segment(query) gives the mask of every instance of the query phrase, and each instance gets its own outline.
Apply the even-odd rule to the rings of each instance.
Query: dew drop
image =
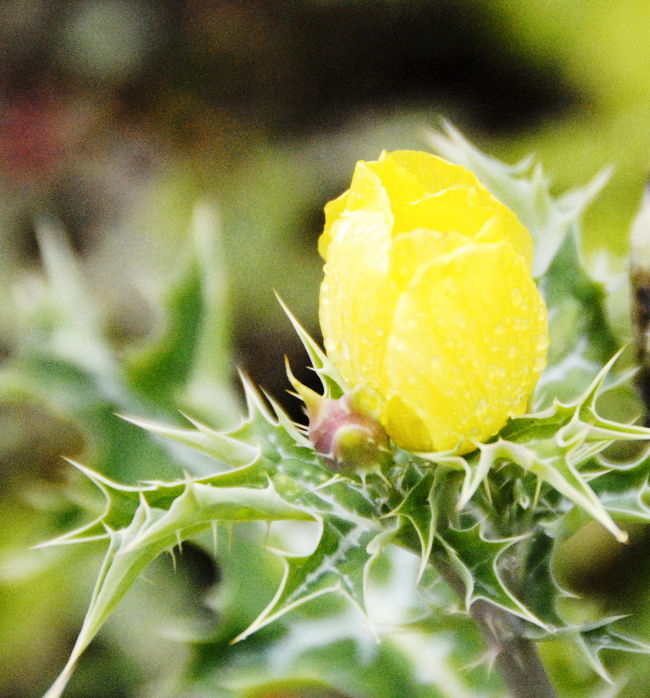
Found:
[[[537,356],[534,362],[533,367],[536,372],[542,371],[546,364],[546,361],[544,356]]]
[[[487,406],[487,402],[483,397],[476,402],[475,407],[475,411],[478,413],[482,413],[486,410]]]
[[[549,337],[545,332],[539,335],[537,346],[537,351],[543,351],[547,349],[549,345]]]
[[[511,400],[510,405],[516,410],[523,400],[523,394],[519,393]]]
[[[441,361],[440,363],[440,358],[434,355],[431,359],[431,363],[430,363],[432,371],[437,371],[440,367]]]
[[[494,329],[494,333],[497,335],[503,335],[505,332],[505,328],[503,324],[500,323],[496,325]]]
[[[511,294],[512,300],[515,306],[521,306],[523,298],[522,293],[520,289],[516,287],[511,289]]]
[[[517,356],[518,352],[518,348],[514,345],[512,345],[508,348],[507,355],[509,359],[513,359]]]

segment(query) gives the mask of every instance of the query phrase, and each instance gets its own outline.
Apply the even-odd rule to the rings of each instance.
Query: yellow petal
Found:
[[[346,208],[349,190],[347,190],[335,199],[327,203],[324,208],[325,218],[325,223],[323,232],[319,238],[318,245],[319,254],[326,260],[328,246],[331,240],[331,233],[332,227],[343,214]]]
[[[328,248],[333,236],[333,226],[339,220],[344,219],[357,210],[380,216],[387,226],[392,227],[391,203],[380,179],[372,170],[367,163],[361,161],[356,164],[350,188],[336,199],[328,203],[325,207],[325,228],[319,239],[318,248],[319,252],[323,258],[327,259]]]
[[[413,230],[420,227],[431,228],[444,233],[455,232],[472,237],[476,235],[486,222],[495,215],[494,207],[483,201],[474,188],[454,187],[433,194],[429,194],[406,205],[394,227],[394,234]]]
[[[390,279],[389,251],[390,241],[390,228],[381,214],[370,214],[364,211],[349,212],[332,226],[332,238],[327,250],[327,261],[320,296],[320,320],[327,354],[346,380],[359,391],[359,400],[362,406],[375,415],[379,413],[378,394],[383,388],[386,344],[398,295],[397,285]]]
[[[472,172],[430,154],[414,151],[397,151],[392,153],[383,153],[378,161],[366,163],[367,168],[377,175],[389,200],[394,220],[393,231],[394,236],[420,228],[427,228],[442,232],[455,232],[475,238],[483,228],[485,242],[509,241],[531,266],[532,262],[532,241],[530,235],[513,212],[492,196]]]
[[[532,270],[533,250],[532,238],[527,230],[519,221],[513,212],[499,204],[500,208],[493,217],[487,221],[475,237],[476,242],[491,242],[508,241],[513,247],[516,252],[520,254],[527,264],[529,271]]]
[[[453,164],[443,159],[426,152],[402,150],[385,154],[384,158],[391,161],[400,167],[409,172],[412,177],[416,178],[423,191],[427,193],[434,193],[452,187],[480,185],[475,175],[461,166]],[[414,195],[411,200],[421,197]]]
[[[410,283],[419,269],[443,255],[448,254],[457,248],[471,243],[471,239],[464,235],[456,233],[444,233],[423,228],[419,228],[408,233],[404,233],[393,239],[390,252],[391,276],[401,291]]]
[[[428,192],[416,175],[400,164],[398,160],[392,154],[384,152],[377,161],[364,163],[378,178],[389,199],[393,216],[397,218],[401,215],[402,211],[411,201],[425,196]]]
[[[460,453],[467,452],[499,431],[509,417],[521,414],[526,408],[528,398],[544,365],[547,337],[545,308],[522,257],[507,243],[464,246],[422,267],[402,294],[397,305],[386,354],[387,400],[382,418],[388,432],[398,445],[411,450],[456,450]],[[399,400],[409,409],[400,408]]]

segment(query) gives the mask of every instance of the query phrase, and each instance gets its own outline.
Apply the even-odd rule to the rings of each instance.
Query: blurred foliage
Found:
[[[179,421],[176,407],[204,415],[219,402],[226,422],[238,400],[229,381],[235,361],[281,400],[286,386],[280,352],[296,357],[301,350],[272,295],[275,288],[311,330],[315,330],[320,262],[315,252],[323,202],[342,191],[353,163],[384,148],[423,147],[423,132],[442,114],[503,159],[514,160],[534,150],[559,190],[586,180],[605,165],[615,166],[610,185],[586,216],[584,245],[595,273],[623,269],[628,223],[635,210],[650,159],[650,22],[645,1],[479,0],[394,0],[341,2],[336,0],[164,0],[154,3],[107,0],[9,0],[0,7],[0,255],[1,452],[0,627],[0,694],[29,697],[44,689],[67,654],[90,592],[86,569],[98,565],[97,556],[30,551],[28,547],[68,529],[88,503],[69,504],[70,497],[96,499],[59,455],[71,456],[125,481],[176,473],[188,454],[166,453],[160,443],[114,417],[115,410]],[[162,564],[125,600],[121,614],[82,665],[69,695],[104,695],[106,676],[121,677],[109,695],[160,695],[165,689],[144,687],[182,673],[186,650],[175,640],[147,643],[148,631],[163,636],[172,623],[169,597],[194,616],[207,611],[188,595],[205,593],[217,571],[204,554],[192,555],[188,546],[174,575]],[[92,361],[109,357],[83,374],[72,368],[64,354],[53,362],[40,345],[53,301],[43,289],[36,227],[42,217],[61,223],[78,253],[85,286],[72,299],[89,305],[90,327],[70,328]],[[647,540],[642,535],[628,556],[591,536],[576,541],[565,572],[597,604],[613,603],[623,595],[639,608],[647,608]],[[214,305],[205,284],[204,250],[191,238],[196,201],[219,203],[224,252],[212,251],[213,285],[228,280],[230,298]],[[212,332],[220,332],[225,311],[233,338],[206,335],[200,359],[177,352],[207,312],[213,313]],[[565,695],[585,695],[580,672],[561,647],[548,647],[545,656],[567,680]],[[232,572],[223,594],[250,582],[249,575],[273,576],[273,562],[260,560],[260,570]],[[646,659],[639,660],[622,695],[642,695],[650,673]],[[144,605],[158,632],[123,623]],[[241,610],[248,618],[267,595],[252,589]],[[632,558],[638,564],[637,584],[628,579],[623,593],[618,581]],[[323,692],[274,683],[268,694]],[[194,678],[210,684],[210,673],[197,658]],[[219,565],[236,567],[237,555],[226,555]],[[625,317],[618,319],[621,339],[629,330]],[[375,666],[396,670],[388,657]]]

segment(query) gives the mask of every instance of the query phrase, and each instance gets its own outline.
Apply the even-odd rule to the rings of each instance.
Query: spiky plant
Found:
[[[221,606],[225,624],[209,639],[193,638],[213,650],[202,671],[188,671],[177,695],[241,695],[258,682],[301,677],[326,684],[348,695],[371,696],[498,695],[500,681],[477,668],[462,670],[476,660],[495,665],[513,696],[553,695],[533,645],[552,639],[572,645],[604,681],[612,681],[600,655],[603,649],[646,653],[650,646],[624,631],[621,617],[591,612],[555,576],[554,559],[563,542],[594,520],[617,541],[627,541],[627,527],[650,522],[650,461],[644,449],[650,430],[626,418],[641,408],[635,395],[630,360],[623,359],[610,316],[625,309],[612,300],[611,283],[593,278],[580,255],[580,216],[606,180],[601,175],[585,188],[553,198],[540,168],[528,160],[511,167],[486,157],[450,128],[431,136],[432,145],[441,155],[470,169],[494,195],[512,209],[533,236],[537,252],[534,274],[549,312],[549,357],[526,415],[510,419],[498,435],[461,456],[454,452],[413,453],[391,445],[361,468],[337,468],[315,448],[304,425],[294,424],[274,398],[262,395],[243,377],[247,411],[238,426],[222,431],[203,422],[224,423],[219,413],[194,418],[189,386],[210,385],[209,361],[200,359],[206,333],[176,338],[197,363],[182,368],[159,396],[137,393],[157,368],[169,368],[170,355],[153,355],[127,370],[110,356],[88,309],[81,309],[70,261],[56,241],[44,237],[44,251],[58,305],[36,363],[64,362],[89,394],[97,395],[151,436],[165,468],[176,462],[186,475],[125,485],[79,463],[71,463],[99,488],[106,502],[96,519],[47,543],[51,546],[70,546],[104,540],[106,551],[83,625],[67,664],[47,695],[61,695],[78,661],[124,594],[156,556],[179,549],[188,538],[207,546],[235,524],[257,521],[268,527],[273,543],[257,540],[281,559],[282,573],[263,610],[243,628],[228,622],[228,613],[236,614],[236,594]],[[325,354],[289,313],[327,399],[340,399],[348,387]],[[254,572],[259,562],[250,544],[235,540],[226,556],[239,554]],[[206,297],[205,266],[194,280],[203,291],[203,328],[220,299]],[[350,630],[350,607],[369,624],[378,645],[361,629]],[[386,667],[399,668],[399,686],[376,680]],[[397,608],[387,624],[377,610],[376,596]],[[316,598],[334,594],[347,598],[346,606],[314,604]],[[183,426],[173,419],[170,406],[176,397],[189,420]],[[476,622],[488,646],[481,651],[468,617]],[[298,553],[290,543],[297,535],[309,541]],[[223,380],[213,378],[216,411]],[[18,386],[17,372],[5,377],[5,385]],[[35,386],[43,378],[23,367]],[[313,394],[293,383],[309,403]],[[399,581],[400,569],[409,570],[406,581]],[[264,634],[273,624],[282,630]],[[302,605],[313,615],[300,615]]]

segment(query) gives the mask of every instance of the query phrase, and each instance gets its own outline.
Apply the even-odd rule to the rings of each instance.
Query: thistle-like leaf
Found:
[[[75,463],[103,492],[106,502],[103,514],[87,525],[55,540],[52,544],[64,544],[107,537],[109,547],[83,627],[70,659],[48,697],[58,695],[65,685],[76,662],[115,605],[147,564],[164,551],[218,523],[287,520],[319,522],[321,529],[314,552],[305,558],[287,558],[287,572],[280,589],[265,613],[253,623],[247,634],[312,598],[328,591],[338,590],[363,609],[366,568],[379,549],[368,546],[383,530],[379,522],[380,507],[359,482],[333,475],[323,464],[305,439],[296,439],[296,428],[277,404],[272,403],[273,413],[251,384],[244,382],[249,414],[239,426],[227,433],[217,432],[194,420],[192,428],[179,429],[148,420],[131,420],[149,431],[203,452],[220,461],[212,475],[173,482],[146,482],[133,486],[122,485]],[[387,487],[380,478],[378,484]]]
[[[319,377],[323,386],[325,397],[339,398],[343,392],[348,392],[345,382],[339,372],[332,364],[327,356],[298,321],[281,299],[278,297],[279,303],[292,324],[302,343],[309,357],[313,369]]]
[[[323,530],[318,545],[312,554],[304,557],[284,557],[285,569],[282,581],[273,600],[246,630],[233,641],[241,640],[295,608],[317,597],[330,592],[339,592],[349,598],[365,616],[365,592],[367,569],[375,554],[370,544],[379,532],[378,528],[365,530],[354,523],[349,523],[336,517],[328,517],[323,526]]]
[[[603,650],[610,650],[646,654],[650,654],[650,644],[616,629],[614,626],[616,618],[598,624],[593,627],[582,630],[576,634],[575,639],[578,646],[583,652],[590,665],[598,675],[610,684],[614,683],[609,673],[602,662],[600,655]]]
[[[144,494],[140,492],[140,503],[129,525],[119,530],[108,529],[109,546],[79,636],[66,666],[47,694],[47,698],[54,698],[61,694],[80,656],[95,636],[112,610],[145,567],[164,551],[171,549],[185,539],[217,523],[228,523],[244,521],[301,520],[314,521],[313,515],[281,499],[271,485],[264,490],[242,487],[218,487],[191,482],[184,483],[182,492],[166,510],[150,506]]]
[[[427,474],[413,487],[407,492],[397,507],[386,516],[406,519],[416,533],[421,548],[420,563],[416,581],[420,580],[429,562],[434,543],[438,513],[434,493],[436,478],[431,474]]]
[[[605,308],[606,290],[603,284],[593,280],[585,270],[579,257],[577,236],[572,235],[567,237],[548,269],[539,281],[539,287],[548,309],[550,344],[548,350],[548,367],[541,375],[535,392],[534,403],[537,408],[547,405],[554,399],[569,400],[588,385],[601,368],[618,349],[616,338],[610,329]]]
[[[150,432],[202,452],[216,460],[215,468],[219,462],[225,464],[221,467],[235,467],[251,463],[256,460],[259,455],[259,449],[240,440],[234,438],[225,433],[214,430],[199,422],[191,420],[195,428],[191,429],[186,429],[165,425],[156,421],[121,415],[123,419]]]
[[[438,533],[438,537],[447,551],[453,550],[456,563],[456,571],[460,573],[466,587],[466,605],[467,609],[476,599],[484,599],[529,622],[549,632],[553,632],[555,628],[536,615],[518,597],[506,580],[504,569],[508,566],[503,556],[516,544],[525,539],[527,535],[502,538],[490,537],[486,531],[485,521],[475,523],[468,528],[449,528]]]
[[[613,468],[603,475],[599,476],[589,483],[602,504],[613,516],[622,521],[646,524],[650,523],[650,460],[646,455],[645,459],[632,470]]]

